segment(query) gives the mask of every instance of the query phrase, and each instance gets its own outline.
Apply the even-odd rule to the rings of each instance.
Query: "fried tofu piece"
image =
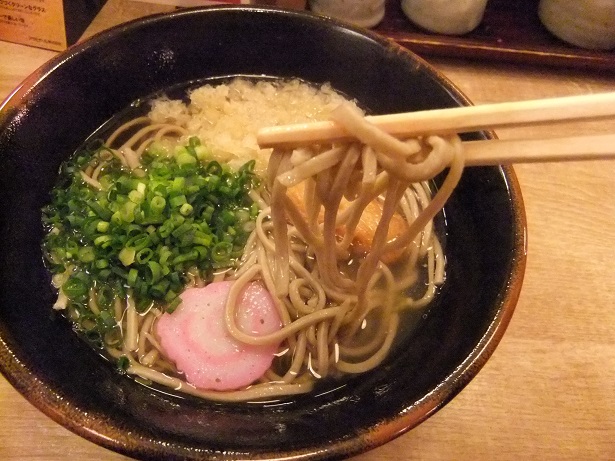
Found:
[[[350,249],[353,254],[362,256],[368,253],[371,249],[373,239],[379,222],[382,216],[383,206],[381,202],[374,200],[366,206],[356,227],[354,236],[350,245]],[[391,218],[387,235],[387,242],[390,242],[401,236],[408,228],[408,223],[402,215],[397,212]],[[302,183],[287,189],[287,195],[306,219],[307,215],[304,203],[304,185]],[[404,249],[394,251],[390,251],[383,254],[382,261],[388,264],[394,262],[403,255]],[[340,213],[349,207],[351,202],[343,198],[340,204]],[[346,226],[341,226],[337,228],[337,234],[340,239],[344,238],[346,231]],[[322,210],[319,219],[321,223],[324,219]]]

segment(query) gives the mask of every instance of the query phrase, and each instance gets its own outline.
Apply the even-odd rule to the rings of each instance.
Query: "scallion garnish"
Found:
[[[142,158],[144,177],[137,177],[115,161],[101,170],[98,180],[102,187],[99,191],[86,183],[80,173],[94,155],[108,147],[97,145],[94,151],[85,150],[62,166],[60,185],[53,190],[51,203],[43,209],[43,221],[48,231],[43,244],[49,268],[53,274],[69,271],[61,289],[68,298],[71,311],[80,319],[79,324],[89,337],[98,339],[113,336],[112,328],[116,328],[113,301],[116,297],[125,298],[128,288],[132,289],[136,305],[146,307],[156,304],[170,311],[176,308],[179,302],[178,294],[186,287],[188,271],[197,270],[202,278],[209,279],[214,269],[232,266],[246,242],[256,217],[255,206],[247,193],[258,184],[253,172],[254,162],[249,162],[236,171],[215,161],[205,160],[210,157],[198,139],[193,137],[175,151],[175,155],[157,155],[155,142]],[[97,314],[87,305],[92,288],[97,294]]]

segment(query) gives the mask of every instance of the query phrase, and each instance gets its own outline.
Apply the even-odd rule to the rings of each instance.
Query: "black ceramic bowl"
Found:
[[[446,208],[447,281],[418,330],[382,366],[339,387],[278,404],[222,404],[177,397],[154,391],[116,372],[113,366],[77,337],[65,321],[52,313],[53,294],[41,256],[41,208],[46,202],[60,163],[105,121],[134,101],[171,86],[210,77],[235,75],[297,77],[315,83],[328,82],[376,114],[464,105],[469,103],[452,84],[413,54],[371,33],[304,13],[245,7],[213,7],[151,17],[114,28],[68,50],[31,75],[2,106],[0,124],[0,371],[27,399],[53,419],[81,436],[113,450],[142,459],[341,458],[377,447],[420,423],[448,402],[472,379],[495,349],[509,321],[520,290],[525,261],[525,220],[518,185],[511,168],[468,168]]]

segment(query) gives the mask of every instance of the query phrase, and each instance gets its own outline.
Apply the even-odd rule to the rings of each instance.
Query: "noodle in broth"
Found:
[[[187,382],[171,360],[167,358],[156,334],[156,325],[166,306],[154,303],[142,313],[137,307],[131,292],[123,299],[118,297],[113,300],[114,321],[121,326],[122,340],[104,343],[109,356],[124,361],[125,372],[176,390],[208,399],[224,401],[258,400],[309,392],[318,379],[366,372],[378,366],[387,356],[400,328],[400,316],[404,310],[423,308],[434,298],[436,287],[444,281],[444,255],[433,225],[433,218],[439,213],[461,177],[464,162],[459,137],[428,137],[401,141],[373,128],[354,105],[342,102],[330,115],[357,138],[355,142],[272,150],[261,185],[249,191],[250,200],[259,207],[254,226],[236,263],[215,273],[210,280],[195,270],[187,275],[187,286],[203,286],[211,281],[228,280],[234,281],[226,304],[224,321],[230,335],[241,343],[253,345],[281,344],[279,353],[269,370],[256,382],[246,388],[223,392],[200,389]],[[80,173],[82,180],[93,188],[102,188],[100,176],[114,159],[136,177],[145,175],[140,158],[156,143],[184,139],[192,134],[173,120],[162,123],[153,122],[149,117],[140,117],[125,123],[105,140],[106,149],[84,166]],[[236,301],[245,284],[259,279],[272,295],[283,327],[272,334],[257,336],[245,332],[236,325]],[[362,217],[370,206],[370,213],[377,209],[377,220],[367,248],[357,249],[356,238]],[[433,198],[428,182],[447,168],[448,174]],[[393,220],[403,221],[402,231],[390,238],[389,232]],[[62,309],[68,302],[61,288],[56,306]],[[90,302],[94,311],[96,295],[90,293]],[[409,291],[423,291],[415,298],[408,295]]]

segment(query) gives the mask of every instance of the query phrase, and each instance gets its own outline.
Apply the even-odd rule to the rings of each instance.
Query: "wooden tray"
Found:
[[[448,36],[429,33],[413,25],[400,8],[400,0],[387,0],[384,20],[373,30],[397,42],[403,46],[422,56],[441,56],[493,60],[502,62],[523,63],[615,72],[615,51],[590,51],[569,45],[550,34],[541,23],[537,14],[539,0],[489,0],[482,23],[473,31],[463,36]]]

